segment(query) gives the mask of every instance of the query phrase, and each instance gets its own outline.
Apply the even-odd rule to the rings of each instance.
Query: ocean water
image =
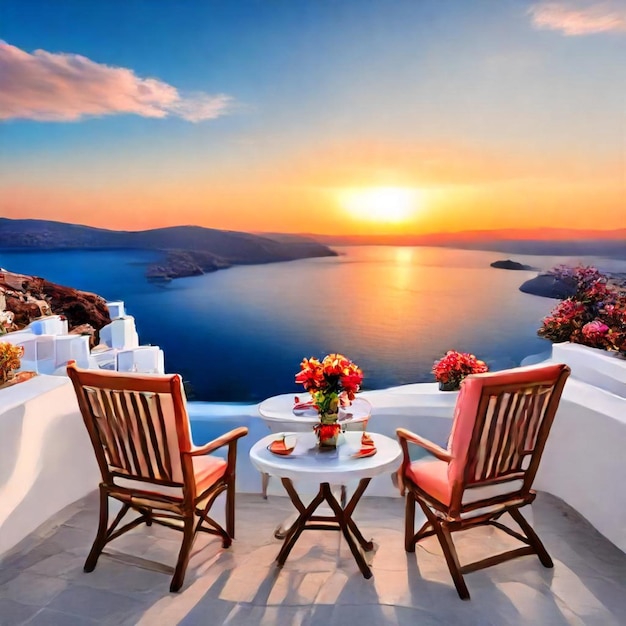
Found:
[[[110,300],[124,300],[127,312],[135,317],[141,343],[160,345],[165,351],[166,371],[183,374],[190,399],[223,402],[255,402],[271,395],[300,390],[293,381],[302,358],[341,351],[364,369],[364,389],[375,389],[407,383],[432,381],[431,364],[449,349],[473,352],[494,370],[518,365],[525,356],[549,351],[550,343],[535,335],[542,319],[557,301],[521,293],[517,287],[537,272],[497,270],[488,266],[492,261],[508,257],[504,253],[421,247],[382,247],[336,247],[341,256],[253,266],[240,266],[200,276],[174,280],[166,284],[150,284],[144,277],[145,265],[159,256],[155,252],[120,250],[26,252],[0,249],[0,266],[15,272],[37,275],[54,282],[97,293]],[[574,259],[515,255],[516,260],[544,270],[562,262],[609,263],[611,271],[626,271],[626,263],[596,259]]]

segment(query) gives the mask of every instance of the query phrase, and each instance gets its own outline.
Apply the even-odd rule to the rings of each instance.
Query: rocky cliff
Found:
[[[105,299],[95,294],[52,283],[42,278],[9,272],[0,268],[0,311],[6,310],[14,313],[13,327],[9,330],[17,330],[26,326],[33,320],[46,315],[64,315],[67,319],[70,332],[88,333],[94,337],[100,329],[111,321]]]

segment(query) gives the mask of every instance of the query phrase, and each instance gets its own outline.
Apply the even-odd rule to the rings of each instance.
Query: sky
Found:
[[[135,230],[185,224],[241,231],[337,234],[414,234],[468,230],[553,227],[607,230],[626,227],[626,0],[525,1],[521,0],[209,0],[0,0],[0,217],[49,219],[121,230]]]

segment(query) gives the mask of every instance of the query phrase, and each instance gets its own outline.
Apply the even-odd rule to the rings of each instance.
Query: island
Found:
[[[492,262],[490,266],[495,268],[502,269],[511,270],[536,271],[536,269],[531,266],[508,259],[506,260],[500,260]]]

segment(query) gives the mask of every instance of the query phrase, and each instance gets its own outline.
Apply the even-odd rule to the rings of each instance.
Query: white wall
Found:
[[[0,390],[0,554],[4,553],[58,511],[97,488],[99,475],[92,447],[80,414],[73,388],[68,378],[39,376],[25,382]]]
[[[570,377],[567,382],[555,421],[546,445],[535,483],[535,488],[558,496],[584,516],[595,528],[626,553],[626,399]]]
[[[620,357],[615,353],[567,342],[552,345],[551,361],[567,363],[572,371],[571,378],[582,381],[626,399],[626,359]]]

